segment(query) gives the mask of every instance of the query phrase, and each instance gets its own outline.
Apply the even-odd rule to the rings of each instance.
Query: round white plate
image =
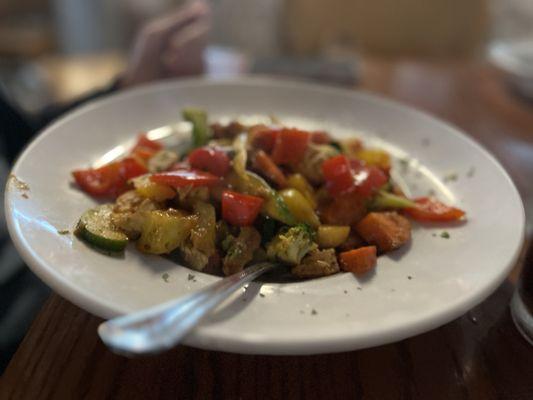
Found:
[[[241,78],[227,81],[191,80],[166,82],[125,92],[89,104],[68,115],[43,131],[25,150],[13,169],[13,175],[28,185],[30,191],[24,191],[13,177],[8,183],[5,200],[9,230],[21,255],[36,274],[61,295],[88,311],[105,318],[151,306],[195,290],[214,281],[216,277],[192,271],[162,258],[139,254],[133,247],[128,248],[123,259],[108,257],[91,250],[71,234],[60,235],[57,230],[72,229],[82,212],[96,203],[71,185],[70,171],[89,164],[112,147],[129,140],[139,132],[178,121],[181,109],[189,105],[206,108],[214,119],[238,116],[275,115],[283,123],[304,128],[323,128],[338,136],[361,135],[371,143],[386,147],[399,159],[394,167],[414,196],[433,191],[444,201],[458,205],[468,212],[468,223],[454,226],[414,226],[412,245],[379,258],[376,273],[364,280],[347,273],[298,283],[252,285],[226,303],[187,337],[186,344],[203,348],[244,353],[281,354],[307,354],[350,350],[391,342],[435,328],[459,316],[488,296],[504,279],[517,258],[524,236],[524,211],[518,192],[507,174],[491,155],[456,129],[420,112],[369,94],[287,81],[258,78]],[[447,239],[440,236],[443,230],[451,236]]]

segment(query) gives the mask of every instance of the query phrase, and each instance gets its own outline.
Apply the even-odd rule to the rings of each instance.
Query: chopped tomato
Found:
[[[122,160],[108,164],[96,169],[75,170],[72,173],[78,185],[86,192],[94,196],[103,197],[115,197],[122,193],[128,189],[128,180],[144,174],[148,172],[145,166],[131,156]]]
[[[376,250],[376,246],[367,246],[340,253],[339,258],[341,269],[360,275],[372,270],[376,265],[377,261]]]
[[[269,153],[273,150],[276,139],[279,134],[281,130],[280,129],[272,128],[262,125],[258,125],[250,128],[249,134],[251,138],[251,143],[254,148],[261,149],[268,153]]]
[[[355,188],[356,192],[365,197],[371,196],[374,191],[384,185],[388,180],[387,176],[382,170],[377,167],[373,166],[365,166],[367,167],[362,167],[358,170],[355,170],[354,179]]]
[[[176,170],[153,174],[150,178],[151,181],[156,183],[163,184],[177,188],[181,187],[190,186],[196,187],[201,186],[212,186],[219,182],[220,178],[210,173],[196,170],[189,170],[182,169]]]
[[[374,191],[383,185],[388,181],[387,175],[379,168],[372,166],[366,166],[361,162],[357,160],[349,160],[345,155],[339,155],[325,161],[322,165],[322,169],[328,191],[333,196],[352,191],[356,192],[362,196],[367,197],[371,195]]]
[[[157,151],[162,149],[163,148],[162,144],[152,140],[148,138],[146,133],[139,135],[137,142],[133,150],[134,150],[138,147],[146,148],[149,149]]]
[[[263,150],[259,150],[255,155],[253,160],[254,166],[261,174],[276,184],[280,187],[287,187],[287,180],[284,174],[281,170],[267,154]]]
[[[328,191],[333,196],[353,190],[354,180],[351,169],[350,162],[347,157],[340,155],[327,160],[322,163],[322,170]]]
[[[188,159],[191,167],[197,169],[209,172],[213,174],[221,177],[226,175],[230,168],[230,161],[225,152],[213,147],[202,147],[194,150],[189,154]]]
[[[72,174],[77,184],[86,192],[94,196],[109,196],[110,194],[111,188],[119,175],[119,171],[115,164],[112,164],[96,169],[74,170]]]
[[[161,144],[155,141],[149,139],[145,133],[138,136],[137,142],[131,151],[131,154],[140,158],[146,160],[152,157],[156,153],[164,147]]]
[[[421,221],[427,221],[444,222],[458,220],[462,218],[466,213],[462,210],[454,207],[448,206],[434,198],[422,197],[414,200],[416,207],[404,209],[404,212],[412,218]]]
[[[307,149],[310,138],[310,133],[296,129],[286,128],[280,131],[276,138],[272,152],[272,160],[278,164],[291,164],[298,163],[303,157]]]
[[[326,132],[324,131],[315,131],[311,133],[311,140],[313,143],[320,144],[326,144],[331,142],[332,140],[331,136]]]
[[[131,155],[139,158],[146,161],[157,153],[157,151],[149,148],[141,147],[137,147],[132,151]]]
[[[222,194],[222,215],[223,219],[232,225],[239,226],[248,226],[253,224],[260,210],[264,200],[259,197],[243,194],[231,191],[224,191]]]

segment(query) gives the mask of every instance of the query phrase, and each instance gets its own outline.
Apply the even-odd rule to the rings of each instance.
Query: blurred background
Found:
[[[490,105],[481,110],[476,107],[477,93],[483,93],[491,102],[493,85],[462,100],[472,112],[451,114],[449,105],[465,94],[462,75],[469,62],[492,63],[500,70],[506,70],[513,87],[527,96],[533,94],[533,0],[215,0],[209,1],[155,0],[1,0],[0,5],[0,98],[7,106],[0,105],[0,155],[0,184],[4,187],[10,163],[31,136],[67,109],[91,98],[153,80],[205,73],[213,77],[258,72],[351,87],[366,81],[364,88],[381,92],[387,86],[400,100],[418,98],[410,104],[419,105],[473,132],[482,129],[466,118],[476,112],[491,118]],[[24,266],[8,239],[3,211],[0,207],[0,373],[5,366],[50,291]],[[533,199],[530,191],[533,149],[525,141],[530,127],[524,130],[523,143],[498,154],[512,174],[524,197],[529,219],[533,221]],[[425,68],[423,75],[418,64],[397,64],[393,74],[383,73],[388,60],[414,60],[423,60],[436,68]],[[464,67],[451,72],[437,73],[438,68],[459,63]],[[504,103],[497,105],[507,115],[512,116],[513,110]],[[492,141],[497,148],[504,148],[512,142]]]
[[[252,71],[299,76],[345,84],[357,82],[357,59],[362,55],[395,56],[418,56],[436,58],[478,57],[484,55],[487,45],[492,39],[515,35],[517,30],[533,29],[533,3],[529,0],[426,0],[375,0],[214,0],[208,3],[212,10],[211,26],[205,54],[207,73],[216,75]],[[69,101],[88,91],[108,84],[125,70],[136,35],[142,25],[155,18],[164,16],[183,4],[185,0],[6,0],[0,3],[0,80],[9,96],[26,111],[34,112],[52,103]]]

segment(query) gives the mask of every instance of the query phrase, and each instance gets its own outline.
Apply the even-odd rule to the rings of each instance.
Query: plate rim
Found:
[[[500,285],[516,263],[523,247],[525,236],[525,211],[522,199],[511,177],[497,159],[481,143],[464,133],[462,129],[427,112],[366,90],[342,88],[284,78],[261,76],[240,76],[219,78],[207,77],[166,80],[133,88],[92,100],[80,106],[43,128],[23,150],[14,163],[9,175],[15,174],[28,153],[60,125],[106,103],[152,91],[157,92],[159,88],[171,86],[177,90],[185,86],[208,86],[214,84],[266,86],[277,86],[281,83],[285,86],[360,97],[375,104],[383,104],[398,111],[413,114],[445,129],[456,138],[470,144],[498,169],[512,190],[520,208],[520,228],[519,242],[515,243],[512,256],[496,277],[490,283],[464,301],[424,320],[376,335],[365,340],[353,335],[328,335],[327,339],[320,341],[287,339],[283,341],[265,341],[261,338],[229,336],[211,335],[194,331],[186,337],[184,343],[199,348],[246,354],[319,354],[352,350],[390,343],[437,328],[458,317],[484,300]],[[4,202],[8,231],[17,251],[33,272],[58,294],[83,309],[99,317],[106,318],[119,315],[123,312],[94,297],[91,292],[78,287],[53,269],[47,267],[24,240],[10,203],[14,189],[7,178]]]

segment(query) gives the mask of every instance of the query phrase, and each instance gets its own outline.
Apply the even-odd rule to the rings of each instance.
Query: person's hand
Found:
[[[180,7],[168,15],[151,21],[143,27],[134,43],[127,70],[121,80],[122,86],[130,86],[159,79],[203,73],[203,52],[205,48],[210,24],[210,8],[204,0],[193,0]]]

